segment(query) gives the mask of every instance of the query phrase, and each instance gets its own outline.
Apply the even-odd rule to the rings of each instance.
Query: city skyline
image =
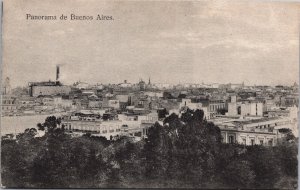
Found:
[[[23,86],[32,81],[45,81],[55,79],[55,68],[56,64],[62,64],[62,70],[61,81],[67,85],[79,80],[91,83],[97,82],[106,83],[120,83],[125,80],[132,82],[151,77],[153,83],[168,83],[172,84],[185,83],[240,83],[244,82],[249,85],[291,85],[298,80],[299,72],[299,32],[297,20],[299,7],[292,3],[268,2],[225,2],[221,1],[173,2],[113,2],[108,5],[104,2],[90,1],[88,10],[81,1],[72,1],[72,3],[46,2],[45,5],[35,0],[29,0],[40,5],[38,9],[25,5],[24,1],[14,1],[11,5],[24,7],[13,12],[6,12],[3,21],[13,23],[4,28],[3,33],[4,44],[3,61],[3,77],[10,77],[12,86]],[[35,15],[96,15],[100,13],[113,16],[113,21],[56,21],[27,20],[25,15],[29,13]]]
[[[126,79],[122,81],[119,81],[114,83],[109,81],[105,83],[100,81],[90,81],[92,82],[83,81],[79,80],[67,83],[62,83],[62,81],[60,80],[56,80],[52,77],[47,80],[40,81],[36,81],[24,82],[24,84],[21,84],[17,86],[12,86],[11,83],[11,78],[8,77],[4,79],[3,78],[2,85],[5,85],[7,82],[7,78],[9,82],[11,89],[22,87],[20,88],[28,87],[30,84],[35,83],[43,83],[59,81],[61,85],[65,85],[70,86],[77,84],[84,83],[88,84],[90,86],[99,85],[103,85],[105,86],[110,85],[131,84],[132,86],[137,85],[142,81],[146,84],[148,85],[150,79],[151,81],[151,85],[153,85],[159,87],[156,85],[171,85],[168,87],[173,87],[183,85],[203,85],[203,87],[207,86],[216,85],[239,85],[243,84],[245,87],[266,86],[272,87],[281,86],[291,86],[298,85],[298,81],[295,81],[289,84],[280,84],[282,83],[276,84],[248,84],[243,81],[239,82],[218,83],[216,82],[207,82],[203,81],[199,82],[185,82],[165,83],[157,80],[153,82],[151,78],[152,77],[144,78],[139,78],[138,80],[134,81],[129,81]]]

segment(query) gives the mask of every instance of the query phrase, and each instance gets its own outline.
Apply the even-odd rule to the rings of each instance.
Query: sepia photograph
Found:
[[[1,114],[1,164],[0,187],[6,189],[63,189],[152,188],[229,189],[298,189],[298,160],[299,70],[300,2],[249,0],[190,0],[186,1],[176,0],[112,0],[4,0],[2,6]]]

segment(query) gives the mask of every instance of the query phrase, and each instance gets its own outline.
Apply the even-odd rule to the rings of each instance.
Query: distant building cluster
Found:
[[[40,82],[30,82],[27,88],[19,90],[11,89],[9,78],[4,81],[2,93],[2,116],[21,117],[27,115],[49,115],[60,112],[62,119],[62,126],[74,136],[89,133],[94,136],[103,136],[109,139],[113,139],[122,136],[129,136],[136,139],[147,137],[148,128],[156,122],[162,123],[165,118],[173,113],[180,115],[188,109],[195,110],[203,110],[205,119],[219,126],[224,143],[238,143],[248,145],[260,144],[270,146],[274,146],[282,135],[278,130],[282,128],[290,128],[297,136],[298,92],[298,85],[286,86],[247,86],[243,83],[239,84],[180,84],[176,85],[162,84],[152,84],[150,78],[147,83],[141,79],[136,83],[130,83],[126,80],[119,84],[90,84],[78,81],[72,85],[62,85],[59,80],[59,66],[56,70],[56,81]]]

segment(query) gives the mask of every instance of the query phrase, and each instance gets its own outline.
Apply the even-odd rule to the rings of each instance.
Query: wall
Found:
[[[232,102],[228,103],[228,115],[231,116],[236,116],[237,114],[237,104],[235,102]]]

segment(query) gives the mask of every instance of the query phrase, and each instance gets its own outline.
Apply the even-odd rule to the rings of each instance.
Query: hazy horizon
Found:
[[[66,84],[71,84],[77,81],[92,83],[121,83],[125,80],[131,83],[137,83],[141,77],[146,83],[151,76],[151,83],[168,83],[172,84],[185,83],[241,83],[245,81],[245,85],[291,85],[299,80],[299,7],[299,3],[244,1],[139,1],[123,1],[71,0],[67,3],[56,0],[50,1],[26,0],[10,0],[15,12],[6,11],[3,20],[3,77],[10,77],[12,87],[23,86],[29,82],[55,80],[55,68],[57,64],[61,64],[61,81]],[[109,15],[113,17],[114,21],[96,21],[26,20],[26,14],[39,15],[87,15]],[[4,1],[4,9],[8,9]]]

